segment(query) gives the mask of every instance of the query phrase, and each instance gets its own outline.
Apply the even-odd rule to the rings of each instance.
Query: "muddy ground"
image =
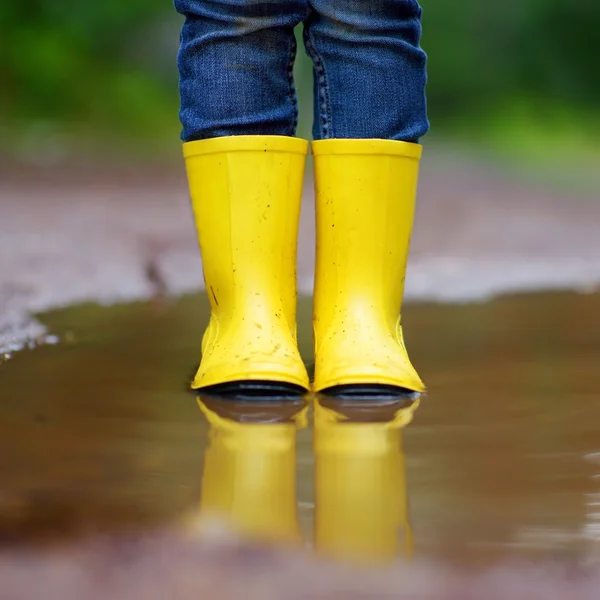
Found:
[[[180,294],[198,289],[202,283],[200,261],[182,167],[155,169],[144,167],[81,167],[71,170],[64,166],[4,169],[0,175],[0,350],[11,350],[46,331],[31,315],[61,306],[88,301],[107,303],[146,298],[156,294]],[[520,179],[500,168],[434,149],[424,158],[406,294],[408,299],[477,300],[505,291],[557,288],[594,289],[600,281],[600,203],[596,189],[575,192],[552,184],[552,180]],[[311,292],[314,255],[314,222],[310,173],[307,182],[299,245],[299,287],[302,294]]]
[[[599,595],[597,394],[600,351],[598,296],[581,296],[599,289],[600,277],[600,203],[594,190],[576,192],[534,179],[518,179],[499,168],[433,153],[424,163],[407,287],[407,299],[479,303],[456,308],[428,305],[410,307],[406,325],[411,351],[430,386],[430,394],[407,433],[408,491],[418,550],[415,559],[373,569],[336,563],[304,548],[277,548],[240,542],[219,526],[200,535],[191,520],[179,525],[181,509],[196,504],[206,427],[183,382],[196,364],[201,323],[190,324],[199,299],[107,309],[89,306],[41,315],[47,311],[84,302],[107,304],[180,295],[201,288],[201,267],[182,170],[35,168],[4,170],[0,175],[0,350],[15,357],[0,366],[0,437],[4,443],[0,463],[0,598],[4,600],[88,598],[215,598],[366,598],[592,600]],[[311,292],[314,235],[309,177],[306,193],[299,252],[299,288],[304,295]],[[300,447],[300,518],[312,510],[302,486],[311,460],[309,440],[304,439]],[[559,288],[578,293],[515,297],[482,304],[496,294]],[[461,545],[493,559],[453,565],[453,555]],[[144,510],[158,517],[133,531],[119,524],[135,522]],[[59,344],[14,354],[32,339]],[[106,532],[94,530],[99,523],[112,523]]]
[[[226,541],[197,542],[182,534],[160,532],[139,538],[102,539],[40,553],[20,552],[0,553],[0,578],[2,582],[2,598],[6,600],[61,600],[74,598],[124,600],[194,599],[229,600],[233,599],[256,600],[360,599],[479,600],[517,600],[596,600],[600,586],[600,576],[597,572],[554,565],[527,567],[505,564],[477,573],[452,570],[443,565],[421,561],[370,571],[366,571],[312,558],[286,550],[255,547]]]

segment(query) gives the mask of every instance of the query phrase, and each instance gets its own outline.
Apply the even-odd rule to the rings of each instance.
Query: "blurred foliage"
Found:
[[[0,110],[8,128],[14,132],[36,123],[89,128],[131,137],[144,133],[157,136],[177,128],[177,78],[175,58],[180,20],[171,3],[163,0],[104,0],[97,2],[74,0],[2,0],[0,7]],[[532,119],[551,131],[553,127],[589,129],[597,127],[600,102],[600,78],[596,76],[596,50],[600,45],[600,0],[506,0],[502,2],[422,0],[424,11],[424,47],[429,56],[429,104],[433,130],[483,131],[499,135]],[[301,98],[305,101],[311,81],[309,61],[304,57],[297,68]]]
[[[441,123],[457,117],[462,121],[470,116],[480,116],[498,111],[502,114],[513,112],[511,108],[516,105],[521,113],[527,109],[538,118],[552,120],[559,114],[564,115],[565,109],[586,115],[597,111],[600,101],[600,78],[594,76],[596,50],[600,41],[600,2],[595,0],[505,0],[499,4],[477,0],[463,0],[457,10],[457,4],[446,0],[421,0],[424,7],[424,29],[423,44],[430,57],[428,94],[432,119]]]
[[[176,76],[173,56],[163,57],[156,50],[162,45],[154,36],[160,33],[167,35],[159,27],[165,20],[169,24],[168,35],[174,37],[176,47],[178,21],[171,4],[160,0],[104,0],[97,2],[82,2],[78,0],[3,0],[0,6],[0,73],[0,111],[18,125],[31,121],[44,123],[63,122],[79,126],[88,125],[133,133],[153,125],[160,127],[172,121],[168,115],[177,113]],[[164,57],[168,62],[168,68],[164,69]]]

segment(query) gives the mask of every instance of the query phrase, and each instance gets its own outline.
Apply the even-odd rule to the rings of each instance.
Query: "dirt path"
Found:
[[[502,565],[480,573],[454,571],[434,563],[418,561],[375,570],[371,572],[277,549],[250,547],[229,542],[203,543],[170,532],[130,539],[104,539],[84,545],[68,546],[44,552],[0,552],[0,569],[5,597],[14,600],[31,600],[37,598],[68,598],[150,600],[170,598],[228,600],[238,599],[265,600],[286,598],[296,600],[352,598],[356,600],[403,599],[441,600],[461,598],[486,598],[490,600],[511,600],[527,598],[531,600],[592,600],[598,597],[599,575],[591,569],[567,569],[553,565],[524,568],[513,565]]]
[[[86,301],[109,303],[145,298],[158,293],[180,294],[198,289],[203,281],[183,171],[161,174],[147,171],[126,175],[109,171],[89,173],[23,172],[4,173],[0,179],[0,351],[14,349],[46,332],[31,315],[56,307]],[[468,300],[485,298],[501,292],[542,288],[562,288],[593,289],[600,281],[600,201],[592,196],[574,195],[512,181],[502,174],[459,161],[457,166],[436,156],[424,162],[417,219],[406,291],[410,299]],[[302,293],[311,293],[314,255],[312,196],[309,183],[301,226],[299,258],[299,286]]]

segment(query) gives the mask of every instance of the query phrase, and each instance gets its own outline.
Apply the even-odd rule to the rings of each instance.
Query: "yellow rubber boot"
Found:
[[[211,306],[211,320],[203,339],[201,364],[192,385],[194,389],[234,382],[260,381],[288,384],[307,389],[309,384],[307,372],[299,353],[296,340],[296,254],[303,175],[308,141],[280,136],[236,136],[189,142],[183,145],[190,191],[203,261],[205,283]]]
[[[314,390],[321,391],[338,386],[375,384],[396,386],[417,392],[424,392],[424,385],[409,360],[403,339],[400,316],[404,287],[404,280],[414,213],[419,161],[421,153],[421,145],[397,141],[332,139],[313,142],[316,195],[317,248],[314,313],[315,355]]]
[[[357,422],[340,410],[325,407],[318,399],[315,403],[315,545],[320,552],[336,558],[375,563],[392,559],[398,555],[408,556],[412,554],[412,536],[407,513],[405,464],[401,441],[401,429],[411,421],[416,404],[409,408],[398,409],[395,414],[382,417],[390,420]]]
[[[306,425],[306,407],[294,417],[283,422],[246,422],[227,416],[219,415],[208,402],[200,401],[199,405],[210,425],[210,442],[205,454],[202,486],[199,525],[209,524],[215,520],[222,520],[237,533],[258,541],[298,542],[300,538],[297,516],[296,489],[296,430]]]

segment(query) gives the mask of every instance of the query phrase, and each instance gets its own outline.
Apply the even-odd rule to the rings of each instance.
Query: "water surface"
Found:
[[[84,529],[139,529],[193,514],[200,519],[224,515],[245,535],[288,543],[302,543],[339,557],[378,560],[395,555],[432,556],[459,563],[474,564],[506,558],[545,558],[586,559],[600,552],[600,296],[560,293],[508,297],[477,305],[417,305],[405,309],[406,337],[411,356],[430,388],[418,407],[398,398],[377,404],[339,402],[324,397],[257,405],[196,396],[186,389],[196,367],[208,307],[203,299],[193,295],[171,303],[162,301],[105,308],[88,305],[44,315],[42,320],[64,341],[21,353],[0,367],[0,538],[10,541],[64,540]],[[310,303],[300,303],[301,350],[310,362]]]

